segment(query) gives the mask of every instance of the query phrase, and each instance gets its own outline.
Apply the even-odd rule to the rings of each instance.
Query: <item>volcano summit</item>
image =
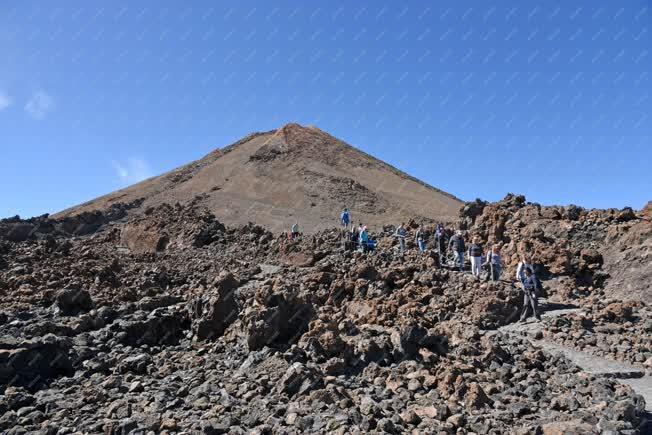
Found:
[[[335,226],[342,207],[348,207],[354,220],[363,222],[373,229],[388,223],[395,223],[412,218],[420,218],[427,221],[453,221],[463,203],[454,196],[426,184],[314,127],[304,127],[297,124],[288,124],[279,129],[262,133],[253,133],[231,145],[214,151],[203,158],[174,170],[61,212],[54,217],[68,217],[87,211],[103,210],[116,203],[140,202],[144,208],[165,203],[186,203],[192,200],[194,204],[205,207],[215,214],[219,220],[229,225],[240,225],[252,221],[274,231],[286,229],[297,220],[305,231],[311,232]]]

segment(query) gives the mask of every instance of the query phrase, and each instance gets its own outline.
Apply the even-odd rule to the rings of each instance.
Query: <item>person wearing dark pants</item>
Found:
[[[488,252],[485,264],[489,271],[489,276],[488,274],[487,280],[491,280],[493,282],[497,281],[500,277],[502,270],[503,263],[501,257],[500,248],[498,244],[494,244]]]
[[[527,268],[524,272],[526,276],[522,283],[524,292],[524,298],[523,309],[521,314],[520,321],[525,321],[528,316],[528,312],[531,308],[533,316],[540,322],[541,318],[538,312],[538,303],[536,293],[536,282],[531,271]]]
[[[529,269],[531,272],[535,285],[535,289],[541,289],[542,287],[541,283],[538,278],[536,273],[534,264],[530,255],[523,255],[517,267],[516,276],[517,280],[522,283],[526,279],[525,271]]]
[[[466,250],[463,237],[462,231],[458,230],[454,236],[449,240],[449,244],[448,249],[453,250],[455,263],[458,265],[460,273],[464,270],[464,254]]]

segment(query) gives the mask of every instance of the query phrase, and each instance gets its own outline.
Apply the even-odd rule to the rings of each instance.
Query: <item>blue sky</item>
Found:
[[[577,204],[589,207],[641,207],[652,198],[652,159],[650,2],[646,1],[412,1],[402,2],[356,1],[303,2],[196,1],[26,2],[0,0],[0,216],[41,214],[60,210],[189,162],[254,131],[270,130],[289,122],[314,125],[462,199],[498,199],[513,191],[544,204]]]

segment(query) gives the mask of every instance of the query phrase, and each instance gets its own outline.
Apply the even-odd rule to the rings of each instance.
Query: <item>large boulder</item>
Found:
[[[153,363],[152,357],[145,353],[126,357],[117,365],[117,372],[122,374],[129,373],[139,374],[142,375],[147,373],[149,366]]]
[[[446,354],[448,345],[448,338],[444,335],[436,333],[433,329],[429,330],[418,324],[414,323],[401,325],[398,330],[391,331],[390,340],[393,347],[393,356],[396,361],[400,361],[404,359],[415,359],[419,356],[422,349],[439,354]]]
[[[401,357],[412,358],[416,356],[420,347],[425,347],[426,338],[428,337],[428,331],[419,325],[406,325],[408,326],[403,326],[398,330],[392,331],[390,338],[399,361]]]
[[[192,329],[195,340],[204,340],[215,339],[221,336],[229,325],[238,318],[239,309],[235,297],[235,291],[240,285],[239,281],[230,273],[222,273],[215,282],[215,291],[211,294],[207,296],[201,296],[192,300],[189,305],[189,312],[192,323]]]
[[[361,279],[372,280],[376,280],[379,275],[378,271],[372,266],[366,263],[362,263],[354,268],[352,271],[352,275],[356,278]]]
[[[11,225],[6,235],[6,239],[13,242],[22,242],[28,239],[33,233],[34,229],[34,225],[27,223],[20,222],[15,224]]]
[[[60,375],[72,375],[73,369],[69,354],[71,343],[67,340],[49,334],[39,338],[21,342],[6,342],[0,343],[0,385],[22,386],[34,391],[44,386],[50,379]]]
[[[169,241],[169,236],[164,230],[147,221],[137,221],[127,225],[122,229],[120,238],[121,244],[136,253],[154,253],[164,251]]]
[[[284,393],[291,397],[303,395],[313,390],[319,389],[323,387],[323,377],[321,373],[314,368],[304,365],[298,361],[290,366],[282,377],[278,382],[275,389],[280,393]]]
[[[298,340],[303,333],[308,330],[309,323],[314,315],[314,308],[308,301],[289,291],[275,292],[268,288],[262,287],[257,293],[255,298],[257,303],[245,311],[242,324],[244,337],[249,351],[257,350],[267,346],[286,346]]]
[[[88,291],[77,289],[63,289],[57,293],[55,300],[55,306],[60,313],[64,315],[76,315],[82,313],[87,312],[93,308],[93,301]]]
[[[180,337],[187,328],[187,314],[183,311],[158,309],[143,318],[116,321],[109,327],[118,333],[119,342],[132,346],[151,345],[177,344]]]

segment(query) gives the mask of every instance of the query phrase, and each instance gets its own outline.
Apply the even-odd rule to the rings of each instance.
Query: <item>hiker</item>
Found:
[[[363,226],[359,234],[359,243],[361,247],[363,252],[367,252],[368,248],[368,235],[367,228]]]
[[[438,255],[439,263],[440,268],[445,262],[446,243],[445,238],[446,234],[442,224],[438,223],[436,227],[435,234],[436,250]]]
[[[436,243],[440,244],[443,240],[445,236],[445,230],[442,224],[438,223],[435,227],[435,239]]]
[[[541,288],[541,284],[536,275],[534,265],[532,262],[531,256],[523,254],[521,260],[518,264],[516,274],[516,280],[522,284],[526,278],[525,271],[530,270],[532,274],[533,279],[535,283],[535,290]]]
[[[358,243],[358,239],[359,235],[353,226],[352,226],[350,231],[346,230],[342,230],[342,236],[344,251],[352,251],[356,249]]]
[[[350,221],[351,223],[350,215],[348,209],[349,208],[344,208],[341,214],[341,220],[340,220],[342,228],[348,228]]]
[[[291,234],[292,240],[296,240],[299,236],[299,229],[298,222],[296,222],[292,225],[291,230]]]
[[[352,244],[352,248],[354,251],[358,244],[359,240],[359,231],[357,231],[354,225],[351,225],[351,230],[349,234],[350,240]]]
[[[472,243],[469,247],[468,252],[471,262],[471,269],[472,273],[476,278],[480,279],[481,271],[482,259],[483,249],[480,240],[479,236],[473,236]]]
[[[425,252],[426,250],[426,233],[425,229],[423,225],[421,225],[416,232],[415,241],[417,244],[420,251],[421,252]]]
[[[398,239],[399,240],[399,244],[400,254],[403,255],[405,250],[405,238],[407,234],[404,223],[402,223],[397,227],[395,235]]]
[[[538,312],[538,303],[536,293],[536,280],[534,279],[534,275],[531,269],[525,267],[524,272],[525,278],[522,283],[524,294],[523,308],[520,319],[521,322],[525,320],[528,316],[529,307],[531,309],[535,318],[540,321],[541,318]]]
[[[493,282],[498,280],[501,274],[503,265],[502,262],[499,245],[494,244],[491,248],[486,257],[485,265],[489,270],[488,281],[489,279]]]
[[[459,264],[459,269],[461,273],[464,268],[464,258],[465,246],[463,238],[462,231],[458,230],[453,237],[452,236],[449,242],[448,249],[452,249],[454,254],[454,261]]]

